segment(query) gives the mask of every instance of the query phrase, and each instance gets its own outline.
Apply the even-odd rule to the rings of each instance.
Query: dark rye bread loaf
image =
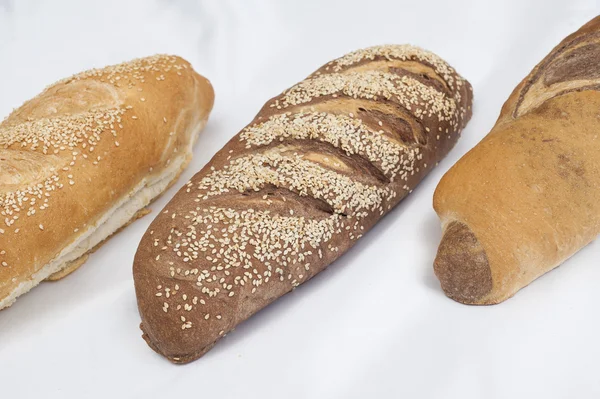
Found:
[[[269,101],[250,124],[237,135],[197,174],[182,188],[151,225],[141,241],[134,262],[134,276],[144,338],[152,348],[175,363],[185,363],[200,357],[237,324],[321,271],[346,251],[387,212],[409,193],[451,148],[471,115],[472,90],[469,84],[436,55],[411,46],[380,46],[354,52],[327,64],[303,81]]]
[[[469,304],[494,304],[505,300],[543,274],[557,266],[595,238],[600,232],[600,146],[598,142],[600,126],[600,18],[599,16],[565,39],[549,53],[516,88],[504,105],[499,118],[491,132],[444,176],[435,192],[434,205],[445,232],[433,267],[445,293],[452,299]]]

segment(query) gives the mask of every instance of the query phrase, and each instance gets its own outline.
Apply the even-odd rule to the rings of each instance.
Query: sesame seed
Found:
[[[357,240],[377,217],[393,207],[409,189],[408,179],[422,168],[423,152],[431,150],[415,142],[405,142],[381,119],[366,118],[371,102],[384,100],[395,108],[401,107],[414,117],[413,126],[438,126],[456,130],[461,117],[456,88],[464,83],[455,72],[436,56],[413,47],[384,46],[352,53],[332,62],[328,73],[315,74],[285,92],[270,103],[270,116],[259,115],[256,122],[243,129],[234,142],[246,150],[237,152],[230,146],[223,150],[222,162],[214,162],[199,176],[186,184],[185,192],[196,194],[191,206],[174,212],[164,211],[165,229],[154,233],[158,240],[151,248],[178,259],[169,274],[193,282],[197,293],[190,303],[212,306],[237,294],[244,301],[249,292],[256,294],[275,281],[291,290],[320,270],[324,261],[334,259],[341,252],[334,239],[341,236]],[[409,74],[403,75],[380,68],[369,70],[361,62],[377,59],[421,62],[430,74],[449,90],[440,90],[438,85],[427,84]],[[351,99],[363,103],[366,109],[343,113],[323,111],[328,108],[315,99],[326,96]],[[328,206],[331,211],[315,217],[310,209],[300,202],[300,197],[315,199]],[[248,196],[247,207],[218,206],[221,200],[238,193]],[[384,178],[364,172],[353,161],[358,157],[370,163]],[[311,140],[317,144],[309,150],[297,142]],[[319,144],[335,147],[339,153],[319,150]],[[193,306],[184,302],[184,311],[194,311]],[[183,302],[188,300],[187,294],[182,294]],[[282,210],[279,201],[287,202]],[[361,68],[350,68],[360,62]]]

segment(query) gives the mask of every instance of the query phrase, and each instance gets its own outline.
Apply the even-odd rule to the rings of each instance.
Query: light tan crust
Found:
[[[135,221],[151,213],[151,208],[143,208],[136,212],[134,216],[117,230],[79,258],[69,263],[61,270],[49,276],[49,277],[44,280],[52,282],[57,281],[62,279],[75,271],[86,262],[90,255],[98,249],[113,236],[121,231]],[[163,193],[173,186],[189,162],[184,165],[180,171],[159,195]],[[158,195],[151,200],[153,203],[158,197]]]
[[[71,274],[80,268],[88,259],[90,254],[95,251],[98,247],[106,241],[105,239],[103,242],[98,245],[94,247],[94,248],[75,260],[70,262],[67,262],[64,268],[52,274],[43,281],[53,282],[59,281]]]
[[[82,73],[56,83],[16,110],[0,124],[0,289],[0,308],[9,306],[16,298],[43,280],[59,278],[75,270],[95,247],[137,215],[176,178],[191,158],[191,148],[213,105],[214,93],[208,80],[194,72],[189,63],[179,57],[159,55]]]
[[[433,54],[411,46],[380,46],[354,52],[327,64],[303,81],[267,102],[252,122],[219,151],[208,164],[183,187],[153,222],[142,239],[135,257],[133,272],[144,337],[151,348],[176,363],[185,363],[200,357],[236,325],[321,271],[346,251],[386,213],[411,191],[452,147],[471,114],[472,93],[470,85],[442,60]]]
[[[75,271],[85,263],[89,257],[89,255],[93,253],[98,249],[105,243],[113,236],[121,231],[135,221],[150,213],[152,211],[148,208],[143,208],[135,213],[133,217],[123,225],[120,228],[91,249],[79,258],[73,261],[68,263],[63,269],[49,276],[49,277],[44,280],[53,282],[61,280]]]
[[[598,143],[600,98],[600,17],[597,17],[561,42],[517,87],[503,106],[499,119],[490,133],[443,176],[434,196],[434,207],[441,220],[445,232],[433,267],[445,293],[457,301],[469,304],[494,304],[505,300],[543,274],[557,266],[595,238],[600,231],[600,150]],[[463,225],[461,231],[451,227],[457,224]]]

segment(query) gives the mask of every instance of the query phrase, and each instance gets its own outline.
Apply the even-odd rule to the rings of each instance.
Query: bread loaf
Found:
[[[444,232],[434,267],[446,295],[460,302],[471,304],[493,304],[505,300],[543,274],[557,266],[596,237],[600,231],[600,148],[598,136],[600,132],[600,17],[589,22],[554,48],[515,89],[503,107],[499,118],[491,132],[444,176],[435,192],[434,206],[441,220]]]
[[[149,227],[138,248],[133,270],[144,339],[152,348],[176,363],[188,362],[201,356],[240,322],[315,275],[340,256],[416,186],[454,144],[471,114],[472,88],[445,62],[433,54],[411,46],[380,46],[354,52],[327,64],[303,81],[267,102],[252,122],[219,151],[210,162],[181,189]]]
[[[192,145],[199,131],[204,125],[213,104],[213,91],[209,81],[194,72],[185,60],[172,56],[154,56],[110,67],[88,71],[56,83],[16,110],[0,124],[0,300],[0,309],[11,305],[18,296],[26,292],[43,280],[63,277],[81,265],[91,251],[119,229],[144,213],[144,208],[173,182],[190,160]]]

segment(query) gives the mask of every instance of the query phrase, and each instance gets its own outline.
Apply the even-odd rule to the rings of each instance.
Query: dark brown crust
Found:
[[[355,176],[360,176],[363,182],[370,184],[385,183],[390,182],[380,169],[359,154],[348,155],[342,150],[329,143],[311,140],[289,140],[285,143],[292,148],[301,148],[304,153],[313,151],[333,155],[343,160],[347,165],[353,169],[356,174],[352,173]],[[280,142],[275,142],[270,145],[261,148],[263,151],[269,148],[279,146]]]
[[[578,31],[566,38],[547,56],[536,66],[532,72],[515,90],[519,92],[517,101],[511,116],[516,119],[519,108],[532,85],[540,79],[546,74],[553,71],[552,63],[557,62],[559,67],[566,65],[560,62],[562,57],[573,47],[583,42],[595,39],[600,38],[600,33],[590,29],[597,24],[600,24],[600,19],[596,18]],[[548,82],[544,78],[544,84],[549,85],[569,80],[584,79],[586,74],[587,64],[585,62],[565,70],[559,71],[559,75],[553,78],[551,76]],[[577,90],[594,89],[594,85],[588,85]],[[574,90],[566,90],[556,95],[562,95]],[[576,76],[581,74],[581,78]],[[514,91],[511,97],[515,95]],[[589,30],[584,29],[588,27]],[[569,77],[572,73],[574,75]]]
[[[189,354],[185,354],[177,356],[175,355],[165,355],[168,360],[175,364],[185,364],[199,358],[211,349],[219,341],[215,341],[212,345],[207,346],[201,349],[200,351]],[[154,344],[154,343],[150,338],[144,331],[143,323],[141,323],[140,328],[142,331],[142,337],[149,347],[157,353],[157,354],[164,355],[162,350]]]
[[[309,106],[321,105],[329,101],[334,100],[340,105],[347,101],[348,104],[344,106],[347,112],[354,112],[359,115],[365,124],[374,129],[382,131],[382,134],[405,143],[409,145],[417,140],[422,145],[427,144],[427,138],[425,132],[425,123],[434,132],[438,127],[438,121],[434,118],[429,118],[425,117],[423,121],[417,118],[406,108],[392,101],[381,99],[372,102],[371,106],[367,109],[363,106],[357,106],[350,103],[357,101],[349,97],[342,96],[334,99],[332,96],[324,96],[311,102]],[[257,122],[263,120],[276,113],[270,107],[265,106],[255,121]],[[310,107],[303,107],[297,106],[290,109],[303,110]],[[378,126],[378,120],[384,121],[384,126]],[[408,133],[407,128],[413,131]],[[375,105],[379,107],[375,109]]]
[[[433,85],[430,79],[436,77],[440,77],[434,72],[435,66],[425,61],[419,60],[412,58],[410,60],[400,61],[398,62],[417,62],[429,68],[431,72],[420,74],[420,82]],[[358,67],[374,62],[386,61],[387,59],[381,56],[377,56],[372,59],[364,59],[350,66],[345,66],[341,67],[340,72],[346,71],[346,70]],[[331,63],[330,63],[323,66],[308,77],[310,78],[322,74],[332,73]],[[400,75],[405,74],[409,74],[414,77],[419,75],[400,67],[393,68],[390,68],[390,72],[396,73]],[[449,94],[449,89],[447,84],[442,80],[443,84],[442,85],[445,92]],[[439,85],[435,86],[439,88]]]
[[[451,92],[447,86],[441,83],[436,79],[432,79],[428,74],[424,73],[415,73],[405,69],[401,68],[391,67],[389,71],[399,76],[406,76],[414,79],[418,81],[427,86],[431,86],[444,93],[451,96]]]
[[[273,279],[254,293],[252,284],[237,286],[234,296],[207,298],[206,303],[184,313],[185,309],[175,312],[175,302],[171,302],[167,310],[160,307],[167,301],[179,301],[183,296],[202,295],[195,279],[178,274],[169,274],[168,262],[172,262],[173,267],[190,268],[172,251],[160,251],[165,237],[173,231],[185,231],[190,222],[183,216],[191,210],[199,213],[211,206],[234,210],[270,211],[270,215],[289,216],[292,211],[294,218],[319,221],[331,218],[334,213],[332,206],[321,200],[285,187],[264,186],[253,192],[227,192],[202,200],[196,196],[198,183],[214,170],[221,171],[230,165],[230,160],[249,154],[256,155],[273,147],[286,151],[291,148],[304,156],[310,156],[313,152],[322,156],[322,160],[310,160],[315,163],[325,161],[325,157],[337,158],[347,165],[347,169],[337,169],[336,173],[346,176],[369,187],[385,187],[393,191],[396,196],[382,201],[381,212],[369,209],[361,221],[365,234],[380,219],[406,196],[453,146],[459,138],[459,133],[471,116],[472,92],[470,85],[456,74],[452,77],[464,83],[452,94],[460,98],[455,116],[456,130],[449,119],[438,121],[435,116],[427,115],[417,118],[395,100],[353,98],[348,96],[322,96],[303,104],[280,109],[272,106],[282,95],[269,100],[249,126],[266,121],[270,116],[307,110],[314,106],[315,111],[336,115],[371,116],[360,122],[372,127],[381,126],[381,134],[420,150],[418,161],[405,180],[398,178],[393,181],[385,175],[377,161],[370,162],[358,154],[346,154],[324,142],[287,138],[276,145],[266,144],[247,146],[239,134],[233,137],[191,181],[179,191],[154,221],[142,239],[135,257],[133,272],[144,337],[151,348],[175,363],[185,363],[196,359],[205,353],[229,331],[261,309],[293,289],[289,280]],[[303,276],[301,282],[307,281],[345,253],[357,240],[349,229],[341,229],[319,248],[324,249],[321,258],[316,250],[303,261],[311,264],[306,270],[301,262],[286,265],[286,274]],[[202,255],[192,265],[200,270],[211,268],[211,261]],[[344,223],[350,223],[355,215],[336,210],[335,215]],[[261,273],[267,270],[264,261],[252,258],[252,267]],[[399,118],[412,126],[417,124],[422,128],[410,135]],[[159,291],[176,285],[177,295],[170,291],[169,300]],[[250,243],[247,252],[252,253],[257,247]],[[193,328],[186,328],[182,323],[192,322]],[[226,284],[233,276],[223,275]],[[382,109],[390,113],[371,112]],[[239,270],[231,268],[234,275]],[[162,242],[154,245],[156,239]]]
[[[600,77],[600,68],[597,67],[600,65],[600,43],[594,43],[579,47],[575,49],[549,66],[545,72],[544,81],[545,85],[550,85],[566,81],[596,79]]]
[[[426,136],[423,131],[423,124],[415,118],[413,125],[418,126],[420,129],[413,129],[410,123],[405,120],[404,118],[377,110],[367,110],[359,107],[358,112],[364,123],[371,126],[375,126],[378,121],[383,121],[386,127],[390,127],[390,129],[400,140],[408,145],[418,143],[425,146],[427,143]]]
[[[492,278],[490,266],[484,249],[473,232],[466,224],[459,222],[450,222],[442,238],[434,264],[434,271],[440,281],[442,288],[447,296],[459,302],[467,304],[476,304],[492,290]]]

